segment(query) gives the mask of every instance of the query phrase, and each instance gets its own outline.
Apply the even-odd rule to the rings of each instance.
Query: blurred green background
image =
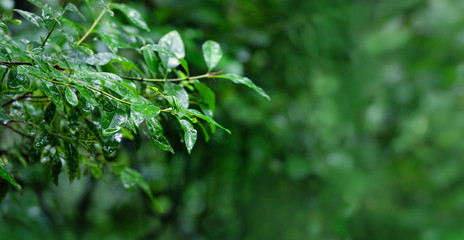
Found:
[[[208,143],[200,139],[190,156],[182,144],[172,141],[176,156],[156,150],[148,143],[135,153],[132,142],[125,142],[117,161],[126,162],[143,173],[166,210],[166,214],[159,214],[152,210],[148,198],[140,191],[126,192],[119,179],[107,173],[103,182],[88,176],[70,185],[63,179],[59,188],[45,181],[40,166],[31,166],[22,173],[30,185],[22,194],[11,191],[0,205],[0,239],[206,239],[255,240],[352,239],[381,240],[385,239],[464,240],[464,163],[464,63],[464,2],[459,0],[201,0],[146,0],[125,2],[141,11],[157,39],[170,30],[177,29],[184,39],[187,56],[193,73],[200,73],[204,67],[199,45],[209,38],[220,43],[225,53],[220,68],[247,76],[268,92],[273,101],[267,101],[248,89],[221,81],[207,83],[217,92],[217,121],[233,131],[231,136],[218,131]],[[177,132],[168,128],[169,139],[178,139]]]

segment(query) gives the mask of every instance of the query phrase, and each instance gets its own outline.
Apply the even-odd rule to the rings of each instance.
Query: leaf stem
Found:
[[[86,86],[89,88],[95,91],[100,92],[100,93],[105,95],[116,100],[126,104],[131,105],[131,103],[118,98],[106,92],[96,88],[92,86]]]
[[[221,71],[217,72],[212,72],[201,75],[189,77],[176,78],[170,79],[156,79],[140,78],[125,76],[119,76],[121,77],[130,80],[138,81],[157,82],[177,82],[187,80],[192,80],[206,78],[210,78],[221,73]]]
[[[47,41],[51,35],[54,30],[57,23],[57,21],[55,20],[52,26],[52,27],[48,33],[46,37],[43,41],[42,44],[42,48],[44,47]],[[62,7],[66,7],[65,6],[68,0],[64,0],[62,4]]]
[[[106,11],[107,10],[103,9],[100,14],[97,18],[93,23],[91,27],[90,28],[81,39],[77,42],[76,47],[80,45],[88,36],[93,30],[97,25],[101,19],[104,15]]]

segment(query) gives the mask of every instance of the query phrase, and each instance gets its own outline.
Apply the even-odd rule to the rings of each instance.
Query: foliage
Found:
[[[197,141],[198,129],[209,139],[209,132],[215,133],[216,127],[229,131],[214,120],[215,104],[215,93],[201,80],[210,79],[229,79],[234,83],[246,85],[269,99],[262,89],[253,84],[250,79],[233,74],[222,74],[212,71],[218,64],[223,54],[218,43],[210,40],[203,43],[202,50],[207,69],[206,74],[190,75],[184,44],[180,34],[174,29],[155,41],[146,22],[138,11],[126,4],[101,1],[88,1],[80,8],[87,10],[82,13],[78,6],[66,1],[60,6],[55,2],[43,3],[37,0],[30,0],[41,12],[41,14],[19,9],[4,12],[1,19],[0,54],[0,73],[2,77],[0,119],[3,126],[23,137],[1,151],[6,166],[0,165],[0,176],[21,191],[21,186],[7,170],[19,179],[21,174],[17,167],[18,163],[27,166],[40,162],[47,170],[50,179],[58,186],[59,176],[64,166],[70,183],[83,175],[92,174],[94,178],[101,178],[103,170],[121,174],[122,183],[128,188],[138,185],[147,194],[161,212],[161,207],[154,197],[151,189],[140,173],[130,167],[130,163],[114,161],[123,139],[134,140],[137,146],[147,136],[160,149],[173,153],[175,149],[164,134],[163,125],[174,123],[189,154]],[[48,31],[39,37],[16,34],[10,30],[9,24],[28,25],[14,17],[14,12],[36,27],[35,32]],[[123,16],[131,25],[127,25],[119,18],[105,18],[106,15]],[[89,9],[100,9],[98,15]],[[90,27],[89,19],[95,19]]]

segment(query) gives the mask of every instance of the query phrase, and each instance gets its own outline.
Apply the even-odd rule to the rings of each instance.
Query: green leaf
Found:
[[[225,128],[213,120],[212,118],[205,115],[201,113],[197,110],[193,109],[189,109],[185,110],[181,110],[181,111],[197,117],[206,121],[209,123],[214,125],[222,129],[228,133],[231,134],[230,130]]]
[[[136,10],[124,4],[120,4],[112,3],[110,6],[111,8],[120,10],[120,11],[124,13],[129,20],[135,25],[138,27],[143,29],[147,31],[150,31],[146,23],[142,18],[141,14]]]
[[[202,110],[205,114],[206,115],[210,117],[213,117],[215,110],[215,93],[206,85],[199,81],[195,81],[194,84],[195,88],[201,96],[203,101],[200,105],[200,106]]]
[[[149,197],[152,202],[159,212],[163,213],[163,210],[161,206],[154,196],[149,185],[145,180],[141,174],[137,171],[133,169],[126,167],[121,173],[121,180],[125,188],[131,189],[136,186],[140,187]]]
[[[26,76],[22,74],[18,74],[16,69],[11,69],[8,75],[8,80],[7,85],[9,89],[13,89],[14,90],[19,89],[25,85],[28,81]]]
[[[56,112],[56,106],[52,101],[46,108],[44,114],[44,118],[47,123],[50,124],[53,120],[55,116]]]
[[[45,24],[42,18],[39,16],[33,13],[25,11],[18,9],[14,9],[14,11],[21,15],[24,18],[32,23],[38,27],[42,27]]]
[[[78,153],[77,149],[73,143],[67,140],[63,140],[63,149],[66,155],[65,161],[66,161],[67,172],[69,181],[72,183],[73,181],[78,175],[79,166]]]
[[[61,172],[62,168],[62,164],[61,159],[58,154],[55,154],[52,158],[50,162],[50,177],[52,181],[53,181],[55,185],[58,185],[58,177]]]
[[[33,145],[35,149],[39,149],[51,143],[51,139],[50,135],[46,132],[42,131],[36,136],[34,140]]]
[[[165,67],[165,68],[169,69],[177,67],[180,63],[177,59],[181,59],[185,57],[185,51],[183,42],[178,32],[174,30],[170,32],[165,35],[159,40],[159,44],[160,46],[169,50],[176,56],[174,57],[173,57],[165,53],[161,53],[159,54],[162,62]]]
[[[137,127],[142,123],[144,119],[157,117],[160,112],[160,108],[154,105],[149,101],[143,97],[138,97],[135,102],[132,103],[131,108],[131,112],[130,114],[131,118]]]
[[[251,80],[246,77],[239,76],[235,74],[224,74],[220,75],[216,75],[213,77],[228,79],[237,84],[242,84],[254,90],[261,95],[269,100],[270,100],[270,98],[264,91],[264,90],[254,84]]]
[[[11,119],[4,111],[3,108],[0,108],[0,124],[6,125]]]
[[[66,87],[65,94],[66,99],[70,105],[71,104],[74,108],[75,107],[78,105],[79,101],[76,94],[74,92],[70,87]]]
[[[103,136],[107,136],[112,135],[116,133],[123,127],[124,127],[128,119],[127,116],[126,112],[122,109],[117,108],[114,112],[109,112],[103,111],[102,116],[102,124]]]
[[[62,112],[64,112],[64,100],[60,92],[57,88],[55,84],[52,83],[45,80],[41,82],[42,90],[46,96],[52,100],[56,105],[57,108]]]
[[[185,144],[189,153],[191,153],[191,151],[194,146],[197,139],[197,130],[193,127],[192,123],[187,120],[183,119],[179,120],[180,125],[181,123],[182,128],[184,131],[184,138]]]
[[[153,143],[161,149],[165,151],[170,151],[168,152],[174,153],[174,151],[166,138],[163,134],[163,130],[161,125],[156,118],[146,118],[146,123],[148,127],[149,133],[151,137]]]
[[[4,164],[2,160],[0,158],[0,177],[1,177],[7,181],[15,187],[16,189],[21,190],[22,190],[21,186],[17,183],[15,179],[8,173],[4,167]]]
[[[142,51],[143,55],[148,67],[150,70],[152,74],[152,77],[156,77],[158,70],[158,59],[153,50],[149,48],[144,48]]]
[[[86,18],[85,17],[74,4],[70,3],[68,3],[65,8],[65,10],[67,10],[73,12],[77,14],[85,21],[86,21]]]
[[[216,42],[211,40],[207,40],[202,46],[203,56],[206,63],[209,71],[210,71],[215,67],[216,67],[222,57],[222,51],[219,44]]]
[[[103,0],[97,0],[97,4],[101,6],[103,8],[109,13],[110,13],[111,16],[114,16],[114,12],[110,9],[107,3]]]
[[[113,157],[119,148],[120,144],[122,140],[123,134],[120,132],[118,132],[110,136],[103,138],[102,147],[102,148],[104,155],[105,158]]]
[[[189,96],[187,92],[181,85],[172,83],[170,82],[166,82],[165,85],[165,90],[167,94],[167,95],[174,96],[179,100],[180,105],[181,109],[188,109],[189,105]]]
[[[102,66],[107,64],[110,62],[117,62],[122,64],[125,69],[129,70],[132,68],[136,69],[139,73],[141,73],[140,69],[133,63],[128,59],[114,54],[109,52],[105,52],[103,53],[99,53],[88,57],[85,61],[87,64],[97,66]]]
[[[94,106],[98,106],[98,102],[95,100],[95,96],[91,91],[84,87],[79,86],[75,86],[76,89],[80,92],[80,96],[84,98],[86,100],[91,104]]]

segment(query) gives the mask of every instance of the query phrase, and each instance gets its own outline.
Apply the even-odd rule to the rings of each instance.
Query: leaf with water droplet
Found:
[[[65,158],[68,176],[69,181],[72,183],[74,179],[78,176],[79,166],[78,152],[77,149],[73,143],[67,140],[62,139],[63,143],[63,149],[67,158]]]
[[[161,125],[158,120],[155,119],[157,118],[149,118],[145,120],[148,127],[149,133],[153,143],[161,149],[165,151],[170,151],[168,152],[174,153],[174,151],[166,138],[163,134],[163,130]]]
[[[167,82],[163,85],[165,85],[165,90],[167,94],[168,95],[175,96],[179,101],[181,109],[188,109],[189,105],[189,96],[187,92],[182,85],[176,84],[169,82]]]
[[[3,108],[0,108],[0,123],[4,125],[5,125],[12,119],[4,112]]]
[[[269,100],[270,100],[270,97],[265,93],[263,89],[255,85],[249,78],[240,76],[235,74],[223,74],[221,75],[216,75],[213,77],[228,79],[237,84],[242,84],[254,90],[261,95]]]
[[[14,9],[14,11],[21,15],[23,18],[29,21],[38,27],[41,27],[45,24],[42,18],[39,16],[33,13],[25,11],[18,9]]]
[[[219,44],[218,43],[214,41],[208,40],[202,46],[203,56],[208,68],[208,71],[210,71],[215,67],[216,67],[222,57],[222,51]]]
[[[64,112],[64,100],[60,92],[56,86],[56,85],[52,83],[45,80],[43,80],[41,84],[42,88],[42,90],[45,94],[48,97],[55,103],[57,108],[62,112]]]
[[[108,159],[109,158],[114,156],[116,152],[119,148],[120,144],[122,140],[123,134],[120,132],[118,132],[110,136],[108,136],[103,138],[102,148],[104,155],[104,157]]]
[[[76,94],[74,92],[70,87],[66,87],[65,94],[66,99],[70,105],[71,104],[74,108],[75,107],[78,105],[79,101]]]
[[[130,115],[132,120],[137,127],[142,123],[144,119],[156,117],[160,112],[160,108],[154,105],[149,101],[143,97],[139,97],[132,103],[131,107],[131,111]]]
[[[27,81],[27,77],[24,75],[17,72],[16,69],[11,69],[8,75],[8,79],[7,84],[8,88],[14,90],[19,89],[25,85],[26,85]]]
[[[191,153],[191,151],[193,148],[197,139],[197,130],[195,129],[190,121],[184,119],[180,119],[179,122],[180,123],[182,128],[184,131],[184,138],[185,144],[189,153]]]
[[[148,183],[145,180],[141,174],[137,171],[133,169],[127,167],[126,166],[121,173],[121,180],[123,184],[124,187],[128,189],[132,189],[136,186],[140,187],[149,197],[152,202],[157,209],[158,209],[162,214],[163,210],[161,206],[155,198]]]
[[[45,146],[51,142],[51,138],[49,134],[46,132],[41,132],[35,137],[33,145],[35,147],[33,148],[39,149]]]
[[[95,100],[95,96],[91,91],[84,87],[80,86],[75,86],[76,89],[80,92],[80,96],[84,98],[86,100],[91,104],[94,106],[98,106],[99,105],[97,101]]]
[[[85,21],[86,21],[86,18],[85,17],[74,4],[70,3],[68,3],[65,8],[65,10],[73,12],[77,14]]]
[[[141,14],[136,10],[124,4],[122,4],[112,3],[110,6],[111,8],[120,10],[120,11],[124,13],[129,20],[135,25],[138,27],[143,29],[147,31],[150,31],[146,23],[142,18]]]
[[[128,119],[127,114],[127,113],[124,106],[118,106],[115,110],[115,111],[110,112],[102,111],[102,119],[101,117],[102,124],[103,136],[108,136],[112,135],[116,133],[123,127],[124,127]]]
[[[110,9],[107,3],[103,0],[97,0],[97,4],[98,4],[103,8],[109,13],[110,13],[111,16],[114,16],[114,12]]]
[[[55,154],[52,158],[49,164],[50,170],[50,177],[54,184],[58,186],[58,177],[61,172],[62,168],[62,164],[61,159],[59,156],[59,154]]]
[[[178,32],[174,30],[170,32],[165,35],[159,40],[159,44],[160,46],[169,50],[176,56],[174,57],[168,55],[170,54],[162,53],[159,54],[162,62],[165,67],[169,69],[177,67],[180,63],[178,60],[178,58],[180,59],[185,57],[185,50],[183,42]]]

